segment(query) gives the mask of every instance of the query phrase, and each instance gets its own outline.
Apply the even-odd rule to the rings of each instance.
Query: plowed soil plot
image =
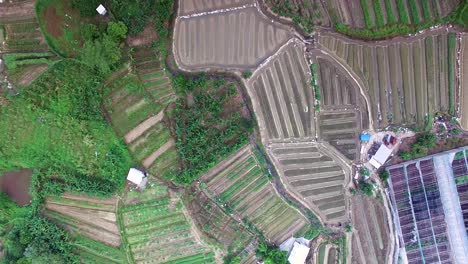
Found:
[[[459,101],[460,109],[460,119],[461,117],[460,124],[464,130],[468,130],[468,35],[462,35],[461,40],[461,55],[460,60],[461,60],[460,64],[461,68],[460,72],[461,74],[460,78],[461,86],[460,97]]]
[[[258,118],[261,133],[264,140],[277,141],[282,141],[286,139],[300,139],[315,138],[315,132],[313,100],[313,90],[309,85],[311,78],[311,73],[304,57],[303,45],[292,40],[288,45],[284,47],[263,67],[259,69],[249,81],[248,86],[248,91],[252,99],[255,112]]]
[[[208,12],[221,9],[225,9],[238,7],[248,5],[253,5],[255,2],[255,0],[203,0],[205,1],[197,0],[184,0],[179,2],[179,15],[186,15],[204,12]]]
[[[91,198],[84,196],[66,194],[61,197],[49,197],[46,202],[44,213],[47,217],[53,220],[70,231],[90,238],[94,240],[102,242],[115,247],[119,247],[121,243],[120,232],[117,224],[116,211],[117,198],[109,199],[105,199]]]
[[[428,115],[439,111],[447,112],[454,107],[455,94],[459,94],[455,89],[456,84],[450,84],[449,80],[455,80],[455,71],[453,67],[455,59],[455,49],[449,49],[449,35],[444,28],[413,38],[384,41],[373,43],[355,41],[332,33],[321,33],[318,37],[319,46],[330,50],[333,55],[342,60],[357,74],[364,84],[370,99],[370,105],[374,124],[378,129],[391,125],[400,125],[424,127]]]
[[[4,175],[0,176],[0,191],[5,193],[14,201],[19,205],[25,205],[30,203],[31,199],[31,195],[29,194],[29,190],[31,179],[31,175],[33,172],[33,170],[27,169],[23,169],[19,171],[5,173]]]
[[[259,154],[255,154],[255,151],[248,145],[228,158],[202,177],[202,185],[206,186],[205,190],[211,197],[221,205],[229,208],[239,217],[252,224],[264,234],[269,239],[273,242],[278,245],[291,236],[299,232],[303,227],[307,228],[307,219],[300,213],[285,202],[275,191],[273,186],[269,181],[264,169],[259,164],[257,158]]]
[[[253,7],[232,11],[209,14],[187,18],[180,17],[176,22],[175,31],[174,51],[177,64],[183,69],[188,70],[229,69],[252,70],[255,68],[269,56],[273,54],[278,48],[289,40],[292,36],[286,27],[272,22],[258,12],[257,8]]]
[[[352,254],[353,263],[388,263],[388,257],[390,253],[389,238],[389,229],[385,209],[382,203],[378,203],[376,200],[360,195],[352,197],[352,225],[356,232],[353,244],[356,243],[356,249],[353,248],[353,256]],[[362,251],[365,255],[361,256]]]
[[[278,171],[288,190],[292,192],[302,200],[324,221],[331,223],[336,223],[346,218],[347,203],[345,197],[345,187],[349,180],[349,173],[345,170],[343,165],[334,160],[337,158],[319,144],[305,143],[283,143],[281,144],[271,144],[269,154],[272,158]]]
[[[327,112],[322,111],[319,115],[319,123],[320,139],[328,142],[333,146],[347,158],[350,160],[357,160],[359,156],[358,147],[359,146],[358,135],[361,130],[359,112],[353,111]]]

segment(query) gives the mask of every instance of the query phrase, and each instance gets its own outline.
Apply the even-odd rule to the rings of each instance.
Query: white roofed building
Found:
[[[310,250],[309,246],[310,242],[311,241],[304,238],[297,238],[291,237],[285,241],[279,246],[280,250],[287,251],[288,253],[288,259],[289,263],[294,264],[304,264],[306,260]]]
[[[127,176],[127,180],[134,184],[138,185],[140,188],[145,186],[147,181],[147,178],[145,173],[139,170],[134,168],[130,168],[130,169]]]
[[[379,169],[382,165],[386,164],[385,163],[392,153],[392,150],[387,147],[383,144],[379,147],[379,148],[375,155],[373,156],[369,162],[373,166],[377,169]]]
[[[96,8],[96,11],[101,15],[106,15],[107,11],[105,7],[101,4]]]

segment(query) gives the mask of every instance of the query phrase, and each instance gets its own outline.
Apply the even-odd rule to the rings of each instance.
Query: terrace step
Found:
[[[175,146],[175,142],[173,138],[171,138],[162,146],[155,151],[149,156],[143,160],[142,164],[145,168],[149,168],[157,158],[165,152],[170,148],[174,146]]]
[[[124,136],[125,141],[127,144],[131,143],[136,139],[142,135],[149,129],[158,123],[163,119],[164,115],[164,111],[160,111],[158,114],[151,117],[141,123],[136,127],[129,132]]]

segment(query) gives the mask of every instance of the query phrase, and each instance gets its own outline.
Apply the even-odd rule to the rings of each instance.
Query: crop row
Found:
[[[328,8],[333,14],[337,14],[341,23],[357,28],[366,28],[371,29],[380,27],[381,28],[388,25],[401,24],[408,24],[417,25],[437,20],[448,15],[457,7],[459,0],[436,1],[398,0],[357,0],[345,1],[335,0],[327,3]]]
[[[315,136],[314,125],[314,102],[313,91],[309,85],[312,80],[310,70],[304,57],[303,47],[300,43],[291,42],[278,53],[275,58],[257,72],[249,81],[249,92],[253,99],[254,109],[258,116],[260,127],[265,127],[261,131],[265,131],[262,136],[271,141],[275,141],[289,139],[310,138]]]
[[[364,81],[371,101],[370,103],[374,124],[379,127],[385,127],[389,125],[416,125],[423,128],[429,115],[439,111],[454,114],[454,97],[455,93],[453,84],[454,76],[454,66],[452,62],[454,58],[454,36],[441,31],[436,35],[429,35],[424,38],[406,42],[390,43],[384,45],[374,46],[361,43],[351,43],[343,38],[336,38],[331,35],[321,35],[318,40],[322,45],[347,62],[357,75]]]
[[[295,193],[305,201],[322,218],[332,222],[339,221],[344,219],[347,207],[344,195],[345,193],[344,187],[348,179],[348,174],[344,172],[343,166],[334,160],[335,157],[326,152],[321,146],[314,144],[295,143],[272,144],[270,154],[275,162],[281,176],[289,190]]]
[[[234,154],[222,163],[222,167],[215,173],[203,178],[204,182],[201,186],[206,186],[205,192],[209,194],[229,212],[238,214],[244,220],[246,224],[259,231],[268,238],[278,243],[282,242],[292,233],[294,233],[301,229],[307,222],[303,216],[279,197],[273,189],[272,185],[268,183],[268,177],[265,173],[265,170],[257,163],[251,164],[252,159],[256,159],[255,155],[250,147],[246,147]]]
[[[1,25],[5,30],[5,44],[4,49],[12,51],[35,51],[40,50],[47,51],[48,49],[47,45],[43,37],[39,28],[39,25],[35,19],[31,19],[16,23],[16,22],[9,23]]]
[[[290,39],[291,35],[283,26],[274,24],[259,13],[256,7],[250,7],[234,11],[218,13],[188,18],[182,18],[177,21],[175,32],[175,41],[174,45],[177,49],[176,56],[176,60],[180,66],[193,70],[199,70],[211,68],[252,70],[256,67],[269,56],[276,52],[279,47]]]
[[[183,206],[178,198],[169,198],[167,191],[165,197],[158,198],[154,200],[146,201],[144,193],[147,191],[153,193],[152,188],[147,189],[132,198],[137,202],[130,205],[124,205],[119,211],[120,222],[123,229],[124,240],[129,244],[127,249],[135,262],[140,263],[166,263],[182,259],[194,257],[208,253],[207,249],[193,235],[191,229],[191,224],[183,212]],[[139,199],[145,202],[138,203]]]

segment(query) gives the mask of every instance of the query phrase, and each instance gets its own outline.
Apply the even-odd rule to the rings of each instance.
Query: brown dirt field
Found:
[[[364,258],[366,261],[374,263],[385,263],[389,261],[390,248],[389,241],[389,229],[387,221],[386,212],[383,204],[373,199],[360,195],[352,197],[352,207],[353,221],[352,225],[354,229],[354,240],[353,245],[356,256],[352,257],[354,263],[362,263],[361,259]],[[361,255],[359,248],[361,248],[365,255]]]
[[[35,17],[35,5],[36,1],[32,0],[28,1],[16,1],[13,3],[6,3],[0,4],[0,22],[13,20],[17,20],[22,19]]]
[[[31,84],[35,79],[48,69],[48,66],[46,65],[39,65],[37,66],[29,67],[29,68],[25,70],[20,79],[18,83],[21,86],[27,86]]]
[[[136,36],[128,36],[126,40],[126,42],[129,46],[133,47],[138,46],[142,46],[149,45],[154,41],[158,39],[158,35],[156,31],[154,29],[154,24],[152,21],[146,25],[143,31],[143,32]]]
[[[64,224],[67,229],[73,232],[77,232],[90,238],[110,245],[115,247],[119,247],[121,243],[120,236],[120,232],[116,220],[116,214],[112,212],[107,212],[98,210],[88,209],[73,206],[57,204],[50,202],[46,202],[45,208],[50,211],[54,212],[73,219],[77,224],[74,226],[68,226]],[[71,197],[80,199],[84,201],[88,199],[77,196],[73,196]],[[91,202],[96,199],[90,199]],[[110,200],[105,202],[112,201]]]
[[[44,21],[47,21],[46,25],[46,29],[48,33],[52,35],[54,38],[58,38],[62,36],[64,31],[63,27],[65,22],[64,23],[63,17],[59,16],[57,13],[57,8],[53,6],[48,6],[44,12]]]
[[[14,201],[19,205],[24,205],[29,204],[31,200],[31,196],[29,193],[29,188],[33,171],[32,169],[22,169],[22,170],[10,172],[5,173],[0,179],[0,190],[5,193]]]
[[[102,204],[111,205],[116,205],[117,201],[117,199],[116,197],[109,199],[89,198],[91,197],[74,194],[69,193],[65,193],[60,197],[71,200],[84,201],[92,203]]]

